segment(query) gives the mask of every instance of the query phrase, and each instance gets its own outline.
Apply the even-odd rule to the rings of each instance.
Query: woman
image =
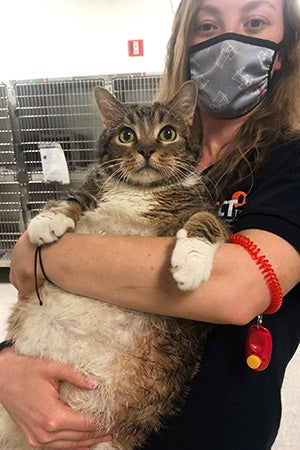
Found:
[[[249,322],[256,323],[256,317],[268,308],[273,297],[261,271],[246,249],[239,245],[226,243],[218,249],[210,279],[194,292],[184,293],[178,290],[169,273],[169,260],[175,240],[167,238],[142,238],[102,236],[66,235],[57,243],[43,249],[43,261],[47,275],[53,282],[72,292],[108,301],[123,306],[150,312],[194,319],[219,324],[209,339],[201,371],[194,380],[191,393],[181,414],[169,422],[160,434],[150,440],[144,449],[217,450],[270,450],[278,429],[280,418],[280,391],[285,367],[299,344],[300,218],[299,198],[300,192],[300,115],[298,104],[300,58],[299,47],[300,17],[296,0],[183,0],[178,8],[168,49],[167,62],[159,98],[166,101],[190,75],[199,83],[199,113],[195,121],[195,130],[202,138],[202,156],[199,168],[206,176],[220,205],[220,214],[232,225],[232,232],[241,234],[257,245],[268,259],[278,278],[284,297],[283,305],[276,314],[264,316],[264,323],[272,333],[274,344],[273,355],[268,368],[260,373],[246,366],[243,354]],[[93,389],[93,380],[86,380],[68,367],[63,367],[53,362],[38,361],[16,355],[9,347],[0,352],[0,399],[32,445],[47,448],[87,448],[94,443],[109,440],[110,436],[94,436],[94,426],[59,402],[57,392],[59,380],[66,380],[87,389]],[[12,256],[11,280],[24,298],[34,290],[32,270],[34,249],[25,233],[18,243]],[[251,83],[239,93],[230,80],[237,74],[216,73],[206,55],[215,49],[232,62],[232,45],[239,59],[239,86],[247,83],[249,73],[257,81],[262,73],[271,79],[269,85],[259,84],[260,97],[251,91]],[[215,82],[214,95],[218,89],[219,97],[211,96],[203,77]],[[252,73],[253,52],[261,62],[260,69],[256,62]],[[41,284],[44,277],[39,273]],[[234,94],[230,101],[228,93]]]

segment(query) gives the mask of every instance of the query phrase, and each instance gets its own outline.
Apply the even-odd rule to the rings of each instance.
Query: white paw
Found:
[[[74,221],[70,218],[61,213],[45,212],[40,214],[31,220],[28,227],[28,232],[30,240],[33,244],[38,245],[38,246],[56,241],[68,230],[74,230],[75,226]]]
[[[199,238],[191,238],[187,237],[187,233],[185,229],[178,230],[176,244],[171,257],[171,270],[174,278],[178,286],[181,290],[194,290],[203,282],[209,278],[211,271],[214,254],[219,245],[206,242]]]

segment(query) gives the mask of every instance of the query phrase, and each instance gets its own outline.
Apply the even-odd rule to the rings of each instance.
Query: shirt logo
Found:
[[[235,221],[237,217],[241,214],[243,207],[246,205],[247,201],[247,195],[245,192],[241,191],[236,191],[232,196],[230,200],[225,200],[219,210],[219,216],[230,223]]]

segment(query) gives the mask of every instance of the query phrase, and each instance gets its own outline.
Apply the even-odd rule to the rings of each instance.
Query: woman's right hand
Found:
[[[60,364],[56,362],[29,357],[25,357],[18,354],[8,347],[0,353],[0,401],[19,428],[28,443],[34,447],[42,447],[46,449],[87,449],[91,446],[101,442],[109,442],[113,436],[99,432],[95,422],[89,420],[84,416],[72,410],[59,399],[59,381],[65,381],[84,389],[90,390],[96,388],[94,380],[89,380],[70,366]]]
[[[10,270],[10,282],[14,285],[18,292],[20,300],[21,299],[25,298],[32,294],[35,290],[34,267],[34,260],[36,247],[31,243],[27,232],[24,232],[22,236],[18,240],[11,255]],[[42,285],[45,280],[41,272],[39,264],[37,264],[37,282],[39,286]]]

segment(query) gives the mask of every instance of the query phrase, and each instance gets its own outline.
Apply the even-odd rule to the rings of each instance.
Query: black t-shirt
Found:
[[[281,410],[280,392],[286,367],[298,347],[300,334],[300,283],[284,298],[282,307],[276,314],[264,316],[263,324],[271,331],[273,342],[273,351],[270,364],[266,370],[261,372],[254,371],[246,365],[244,351],[246,336],[249,326],[233,326],[229,325],[215,326],[208,340],[201,369],[193,381],[191,392],[183,409],[179,415],[168,420],[160,433],[151,436],[143,450],[269,450],[274,442],[280,424]],[[246,229],[262,229],[279,235],[300,251],[300,141],[294,141],[275,150],[256,174],[253,186],[247,195],[247,186],[242,186],[220,209],[221,215],[231,223],[233,233]]]

